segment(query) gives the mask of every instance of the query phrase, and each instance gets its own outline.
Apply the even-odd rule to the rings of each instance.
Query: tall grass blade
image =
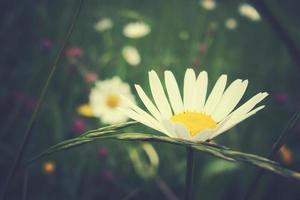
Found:
[[[134,141],[162,142],[183,146],[190,147],[195,150],[203,152],[214,156],[222,159],[234,162],[242,162],[280,175],[286,177],[300,180],[300,173],[293,171],[283,167],[278,163],[266,158],[256,155],[241,152],[232,150],[226,147],[213,144],[206,142],[198,142],[198,143],[182,140],[172,138],[165,136],[151,134],[139,133],[121,133],[119,128],[115,130],[113,126],[109,128],[97,129],[102,131],[96,131],[98,130],[89,131],[90,134],[84,134],[75,138],[68,140],[64,141],[49,148],[38,156],[32,161],[34,161],[44,156],[60,151],[68,149],[87,143],[92,142],[98,139],[112,139]]]

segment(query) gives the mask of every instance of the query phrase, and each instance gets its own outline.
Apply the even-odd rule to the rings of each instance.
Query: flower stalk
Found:
[[[185,187],[184,200],[191,200],[192,198],[192,188],[194,172],[194,153],[195,153],[192,147],[188,146],[186,149],[186,180]]]

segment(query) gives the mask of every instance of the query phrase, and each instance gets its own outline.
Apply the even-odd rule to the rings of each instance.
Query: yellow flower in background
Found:
[[[216,2],[213,0],[201,0],[200,3],[200,4],[204,9],[209,10],[214,10],[216,7]]]
[[[44,172],[50,174],[54,172],[56,167],[55,163],[52,161],[46,161],[48,162],[44,162],[42,167]]]
[[[84,104],[80,105],[77,109],[77,112],[78,114],[86,117],[90,117],[94,116],[93,113],[91,106],[88,104]]]
[[[111,19],[109,18],[103,18],[97,22],[94,26],[94,27],[97,31],[101,32],[111,29],[113,27],[113,23]]]
[[[136,66],[140,64],[141,60],[141,57],[138,51],[135,47],[131,46],[125,46],[122,50],[122,55],[124,59],[128,64],[132,66]]]
[[[128,37],[129,38],[140,38],[145,36],[150,33],[151,29],[149,25],[143,22],[131,22],[124,26],[123,31],[124,36]]]
[[[121,108],[122,112],[131,118],[145,125],[161,132],[172,138],[178,138],[193,141],[204,141],[209,140],[221,134],[254,114],[266,106],[262,105],[254,109],[254,107],[268,95],[267,92],[259,93],[235,110],[234,109],[237,105],[244,94],[248,84],[247,80],[238,79],[233,82],[225,89],[227,79],[227,75],[221,75],[207,98],[206,99],[208,80],[207,72],[203,71],[197,77],[193,69],[187,69],[185,75],[184,80],[183,99],[182,97],[175,78],[171,71],[165,71],[165,84],[168,96],[168,99],[162,85],[155,71],[150,71],[149,76],[150,88],[154,102],[152,102],[139,85],[135,85],[138,94],[149,113],[143,110],[130,101],[123,98],[127,103],[129,109]]]
[[[121,98],[122,95],[134,102],[134,97],[131,92],[129,85],[126,83],[122,82],[120,78],[115,76],[111,79],[100,81],[96,81],[94,88],[92,88],[89,97],[89,103],[93,113],[96,117],[100,118],[101,121],[106,124],[112,124],[124,122],[128,120],[128,117],[118,110],[118,107],[126,107],[125,103]]]
[[[261,20],[261,18],[259,14],[255,8],[249,4],[245,3],[242,4],[238,6],[240,7],[238,8],[240,15],[241,15],[248,18],[249,19],[253,21],[257,21]]]
[[[225,22],[225,27],[230,30],[232,30],[236,28],[237,26],[237,21],[233,18],[228,18]]]

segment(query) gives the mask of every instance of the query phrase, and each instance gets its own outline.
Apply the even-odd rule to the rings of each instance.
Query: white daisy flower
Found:
[[[124,27],[123,32],[124,35],[129,38],[140,38],[145,36],[150,33],[151,30],[149,25],[148,25],[143,22],[131,22],[133,23],[129,23]]]
[[[134,97],[131,92],[130,88],[128,84],[121,81],[120,77],[112,77],[114,78],[101,81],[96,81],[94,88],[92,88],[89,96],[89,102],[92,112],[95,117],[99,117],[102,122],[106,124],[112,124],[124,122],[128,120],[128,117],[118,110],[118,107],[126,107],[125,102],[121,98],[122,95],[134,103]]]
[[[140,64],[141,60],[141,57],[138,50],[135,47],[131,46],[125,46],[122,50],[122,55],[125,60],[128,64],[132,66],[136,66]]]
[[[97,31],[101,32],[111,29],[113,27],[113,23],[111,19],[109,18],[103,18],[97,22],[94,27]]]
[[[213,0],[201,0],[200,3],[200,4],[204,9],[209,10],[214,10],[216,7],[216,2]]]
[[[237,26],[237,21],[233,18],[228,18],[225,22],[225,27],[230,30],[232,30],[236,28]]]
[[[171,71],[165,71],[165,83],[168,99],[166,95],[160,80],[154,71],[149,71],[149,77],[150,87],[154,101],[153,103],[139,85],[135,85],[137,91],[139,96],[149,113],[143,110],[134,104],[129,100],[124,99],[127,103],[129,108],[122,110],[127,116],[145,125],[161,132],[172,138],[178,138],[191,141],[205,141],[213,138],[228,130],[247,118],[253,115],[266,106],[254,107],[268,95],[265,91],[254,96],[240,107],[234,110],[242,97],[248,85],[248,81],[244,80],[238,79],[231,83],[225,91],[227,75],[221,75],[217,81],[208,98],[206,98],[208,81],[207,72],[202,71],[197,78],[193,69],[187,69],[185,75],[184,82],[183,99],[181,96],[175,77]]]
[[[255,8],[249,4],[245,3],[241,4],[240,4],[238,9],[240,14],[241,15],[248,18],[253,21],[257,21],[261,20],[261,18],[259,14]]]

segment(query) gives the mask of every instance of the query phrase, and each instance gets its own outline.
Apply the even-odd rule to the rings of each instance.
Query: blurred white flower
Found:
[[[109,18],[103,18],[101,19],[96,23],[94,27],[97,31],[101,32],[111,29],[113,27],[113,23],[111,19]]]
[[[216,8],[216,2],[213,0],[201,0],[200,3],[200,4],[204,9],[208,10],[212,10]]]
[[[118,110],[121,108],[125,108],[126,104],[122,100],[121,96],[131,99],[134,103],[134,97],[131,92],[130,88],[128,84],[121,81],[119,77],[116,76],[111,79],[101,81],[97,81],[94,88],[92,88],[89,97],[90,105],[94,116],[99,117],[102,123],[108,124],[112,124],[124,122],[128,120],[128,117]]]
[[[228,18],[225,22],[225,27],[230,30],[232,30],[236,28],[237,26],[237,21],[233,18]]]
[[[123,57],[128,64],[132,66],[136,66],[140,64],[141,60],[141,57],[138,51],[135,47],[131,46],[125,46],[122,51],[122,53]]]
[[[240,14],[243,16],[248,18],[253,21],[257,21],[261,20],[261,18],[259,14],[255,8],[249,4],[245,3],[241,4],[240,4],[238,9]]]
[[[124,35],[129,38],[140,38],[145,36],[150,33],[151,29],[149,25],[148,25],[143,22],[131,22],[133,23],[129,23],[124,27],[123,32]]]

